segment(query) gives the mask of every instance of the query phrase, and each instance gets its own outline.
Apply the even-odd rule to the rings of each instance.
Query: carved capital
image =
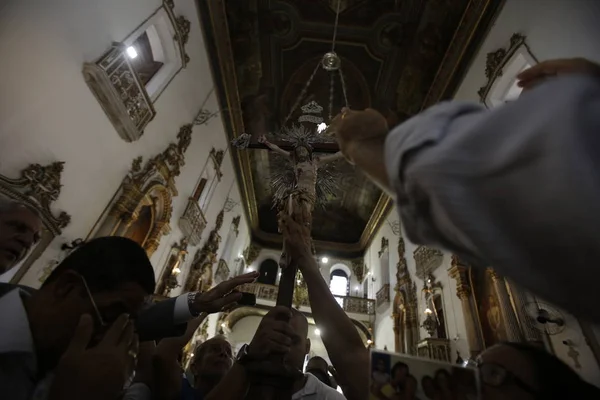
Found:
[[[466,298],[471,295],[471,290],[469,278],[469,267],[461,264],[457,256],[453,255],[451,267],[448,271],[450,277],[456,280],[457,296],[461,299]]]

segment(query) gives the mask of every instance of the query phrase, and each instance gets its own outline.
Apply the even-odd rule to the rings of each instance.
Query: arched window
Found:
[[[275,285],[277,279],[279,266],[276,260],[270,259],[266,259],[260,264],[259,269],[260,276],[256,279],[258,283],[273,285]]]
[[[349,288],[349,279],[348,274],[344,271],[340,269],[335,269],[337,270],[332,271],[330,277],[330,290],[332,294],[336,297],[336,299],[341,306],[343,306],[343,301],[342,297],[348,296]]]

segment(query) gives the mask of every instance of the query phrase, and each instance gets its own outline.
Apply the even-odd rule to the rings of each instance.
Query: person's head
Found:
[[[0,275],[14,267],[23,259],[32,246],[38,242],[41,236],[42,226],[42,221],[38,212],[21,203],[1,197],[0,198]]]
[[[410,399],[414,398],[415,395],[417,390],[418,382],[417,384],[417,379],[412,375],[408,375],[406,380],[405,387],[405,391],[407,395],[407,398]]]
[[[230,344],[224,336],[218,335],[202,343],[196,347],[190,368],[195,380],[194,384],[197,386],[203,381],[213,384],[221,380],[233,366],[233,357],[232,348]]]
[[[450,389],[451,383],[451,378],[450,373],[446,370],[444,369],[440,369],[436,371],[434,379],[435,381],[436,386],[441,390],[448,389]]]
[[[292,344],[289,352],[286,357],[286,361],[289,365],[301,370],[302,370],[306,356],[310,351],[311,342],[308,336],[308,322],[305,316],[299,311],[293,308],[291,310],[292,316],[289,322],[292,329],[295,333],[294,337],[292,339]]]
[[[402,362],[398,362],[394,364],[391,370],[391,381],[395,387],[399,385],[402,386],[404,385],[409,374],[409,369],[408,365]]]
[[[25,299],[25,303],[38,355],[45,359],[48,363],[56,362],[69,343],[82,315],[89,314],[95,321],[94,340],[99,340],[121,314],[128,314],[134,319],[143,305],[146,297],[154,292],[155,281],[153,268],[144,249],[134,241],[121,237],[104,237],[92,240],[82,245],[66,257],[53,271],[39,290],[30,297]]]
[[[432,377],[428,376],[424,376],[421,380],[421,384],[423,391],[427,398],[432,399],[434,398],[436,393],[436,389],[434,381]]]
[[[487,400],[504,399],[522,400],[583,399],[600,399],[600,390],[582,380],[580,376],[555,356],[550,354],[543,349],[529,345],[513,343],[504,343],[492,347],[483,352],[478,358],[478,366],[482,388],[483,398]]]
[[[312,370],[317,370],[322,371],[322,372],[327,374],[329,365],[328,364],[326,360],[319,356],[315,356],[311,358],[310,358],[308,362],[306,367],[307,371]]]
[[[298,145],[294,150],[294,156],[296,160],[296,162],[304,162],[309,160],[312,159],[312,154],[311,150],[307,147],[302,145]]]
[[[384,360],[382,359],[377,359],[375,363],[375,370],[384,373],[386,372],[386,364]]]
[[[326,360],[318,356],[313,356],[308,362],[306,367],[306,371],[312,374],[316,377],[322,382],[329,386],[332,386],[331,380],[329,376],[328,371],[329,366]]]

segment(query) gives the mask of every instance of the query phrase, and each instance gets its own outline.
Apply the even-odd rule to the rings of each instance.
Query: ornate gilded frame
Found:
[[[498,79],[503,76],[503,71],[507,64],[520,49],[524,50],[525,54],[529,57],[536,63],[538,62],[537,58],[534,56],[526,42],[526,38],[523,34],[515,33],[511,36],[509,46],[505,48],[500,48],[492,52],[488,53],[486,57],[485,74],[487,80],[485,84],[477,91],[481,102],[489,108],[493,107],[488,100],[489,95]]]
[[[188,124],[181,127],[177,135],[177,142],[171,142],[167,148],[161,153],[142,164],[143,158],[139,157],[133,160],[131,170],[124,179],[113,200],[87,237],[112,236],[121,236],[125,234],[130,226],[136,221],[143,206],[152,205],[154,210],[154,215],[152,227],[146,239],[142,245],[150,257],[157,249],[163,236],[171,231],[170,222],[172,215],[172,198],[179,195],[175,184],[175,177],[179,176],[181,168],[185,163],[184,155],[191,142],[192,125]]]
[[[41,240],[18,266],[18,270],[10,281],[12,283],[18,283],[54,239],[61,234],[63,229],[70,223],[71,218],[65,211],[61,211],[57,216],[51,210],[52,205],[59,197],[62,185],[61,178],[64,166],[64,162],[55,162],[48,165],[32,164],[21,170],[19,178],[10,178],[0,174],[0,194],[10,199],[20,202],[37,211],[43,223],[43,231]]]

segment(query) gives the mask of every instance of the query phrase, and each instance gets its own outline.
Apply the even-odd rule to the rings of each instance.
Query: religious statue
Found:
[[[278,210],[293,216],[294,220],[299,223],[311,228],[313,210],[318,200],[325,200],[327,196],[333,196],[335,188],[331,174],[324,173],[320,178],[318,171],[327,164],[343,157],[340,152],[319,157],[313,154],[312,141],[318,138],[316,131],[314,133],[301,125],[297,125],[285,130],[292,143],[293,151],[287,151],[268,141],[264,135],[259,138],[259,142],[265,145],[270,149],[283,156],[289,161],[288,168],[279,169],[272,182],[273,189],[275,189],[274,198]],[[285,241],[280,262],[280,267],[285,268],[290,262],[285,251]]]
[[[302,114],[298,119],[299,124],[295,124],[290,127],[284,127],[278,136],[282,139],[278,144],[271,142],[263,134],[259,137],[258,144],[266,147],[282,157],[272,158],[273,168],[271,185],[273,190],[273,207],[293,217],[295,221],[306,226],[310,229],[312,222],[312,214],[316,204],[324,204],[328,198],[335,197],[337,187],[332,162],[343,158],[341,152],[319,156],[313,154],[319,151],[318,144],[330,141],[323,133],[326,127],[320,114],[324,110],[316,102],[312,101],[302,107]],[[258,146],[252,146],[251,135],[244,133],[232,141],[232,145],[241,149]],[[285,250],[285,240],[279,266],[283,268],[289,266],[291,262]]]

